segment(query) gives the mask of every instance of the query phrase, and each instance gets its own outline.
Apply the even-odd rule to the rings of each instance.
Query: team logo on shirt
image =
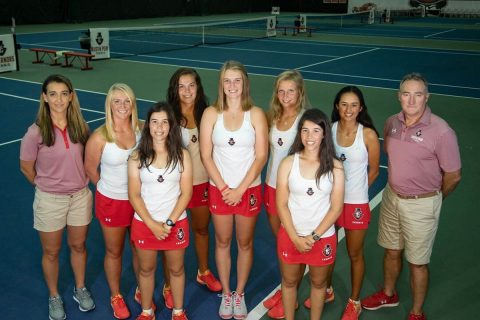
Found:
[[[235,143],[234,139],[232,138],[230,138],[228,142],[229,145],[233,146]]]
[[[364,215],[361,209],[362,208],[355,208],[353,213],[353,217],[357,220],[360,220],[363,216]]]
[[[342,153],[339,158],[340,158],[341,161],[345,161],[347,159],[344,153]]]
[[[329,257],[332,253],[333,250],[332,249],[330,244],[326,244],[323,250],[323,252],[324,256]]]
[[[422,130],[420,129],[414,134],[418,137],[420,137],[422,134]]]
[[[252,194],[251,196],[250,194],[249,203],[252,208],[257,202],[257,201],[256,197]]]
[[[420,129],[415,133],[416,134],[411,136],[411,139],[416,142],[421,142],[423,141],[422,134],[422,130]]]
[[[281,137],[279,137],[277,143],[280,147],[281,146],[283,145],[283,141]]]
[[[197,138],[195,135],[192,135],[191,141],[192,143],[196,143],[198,139]]]
[[[306,193],[308,194],[306,195],[312,196],[314,193],[313,189],[311,187],[309,188],[308,189]]]
[[[164,182],[164,179],[162,175],[159,175],[159,177],[157,179],[158,182],[160,183]]]
[[[180,241],[183,241],[185,237],[185,233],[183,229],[184,228],[178,228],[177,231],[176,235],[176,239]]]

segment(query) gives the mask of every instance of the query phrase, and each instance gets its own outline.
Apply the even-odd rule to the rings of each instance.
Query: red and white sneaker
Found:
[[[134,299],[137,303],[141,305],[141,293],[137,285],[135,292]],[[156,306],[154,302],[153,301],[152,299],[152,304],[151,308],[152,308],[154,312],[156,310]]]
[[[155,320],[155,315],[154,313],[150,314],[145,312],[143,312],[135,319],[138,320]]]
[[[359,318],[360,313],[362,312],[362,308],[359,301],[355,301],[351,299],[349,299],[343,314],[341,320],[358,320]]]
[[[326,289],[326,292],[325,299],[324,303],[329,303],[334,301],[335,297],[335,296],[332,285]],[[304,305],[307,309],[311,309],[311,302],[310,297],[304,301]]]
[[[172,292],[170,287],[167,288],[164,284],[164,286],[162,292],[163,298],[164,296],[165,307],[169,309],[173,309],[173,305],[174,305],[173,301],[173,297]]]
[[[386,295],[383,289],[361,300],[361,304],[364,309],[371,310],[376,310],[380,308],[387,307],[394,307],[399,305],[399,298],[396,292],[391,296]]]
[[[130,317],[130,313],[122,295],[120,294],[114,295],[116,296],[111,297],[111,306],[113,310],[113,316],[118,319],[126,319]]]
[[[410,313],[408,319],[409,320],[426,320],[426,317],[424,313],[420,314],[418,314]]]
[[[188,320],[187,316],[186,315],[184,310],[183,309],[180,313],[176,313],[176,314],[172,312],[172,318],[170,319],[175,320]]]
[[[198,283],[206,286],[209,290],[213,292],[217,292],[222,290],[222,286],[220,282],[213,274],[210,270],[206,270],[202,275],[199,270],[197,273],[197,277],[196,279]]]
[[[279,289],[271,296],[264,301],[263,302],[264,307],[268,309],[272,309],[278,302],[279,300],[280,302],[282,298],[282,294],[281,289]]]

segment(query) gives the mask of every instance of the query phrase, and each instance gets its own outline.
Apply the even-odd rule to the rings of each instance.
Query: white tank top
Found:
[[[144,167],[140,169],[141,191],[141,196],[145,204],[147,209],[154,220],[159,221],[165,221],[169,217],[175,206],[181,193],[180,186],[180,182],[181,174],[180,169],[181,165],[177,164],[175,168],[170,167],[167,169],[163,168],[159,169],[149,165],[148,169]],[[178,219],[179,220],[186,218],[186,211],[184,211]],[[141,217],[136,212],[134,217],[138,220],[142,221]]]
[[[333,173],[325,174],[320,178],[319,188],[315,179],[306,179],[301,176],[299,164],[299,154],[295,153],[291,170],[288,179],[289,194],[288,205],[296,231],[299,236],[305,236],[310,235],[315,228],[319,225],[326,215],[331,205],[330,198],[333,186]],[[325,233],[321,235],[322,238],[332,236],[336,232],[333,224]]]
[[[113,142],[106,142],[102,154],[100,162],[100,178],[97,184],[97,190],[103,195],[109,198],[117,200],[128,200],[128,173],[127,164],[129,156],[136,147],[139,141],[141,133],[140,132],[136,134],[136,145],[129,149],[124,149],[120,148]]]
[[[223,114],[219,114],[212,133],[213,153],[213,159],[223,179],[228,186],[235,189],[241,182],[250,168],[255,158],[255,130],[251,124],[250,115],[250,111],[245,112],[242,126],[237,131],[230,131],[225,128],[224,123]],[[256,186],[260,184],[260,174],[251,185],[250,187]],[[213,181],[209,182],[214,185]]]
[[[181,126],[182,141],[183,147],[188,150],[192,161],[193,175],[193,185],[198,185],[203,183],[208,182],[208,175],[205,169],[201,160],[200,153],[199,139],[198,128],[188,129]]]
[[[363,133],[363,125],[359,123],[354,143],[348,147],[344,147],[337,144],[337,134],[338,122],[335,122],[332,126],[332,136],[335,147],[337,157],[343,161],[345,176],[345,189],[344,202],[351,204],[363,204],[368,203],[368,173],[367,169],[368,165],[368,152],[364,142]]]
[[[277,173],[280,163],[288,154],[290,148],[294,141],[295,137],[297,133],[297,128],[298,122],[303,112],[296,116],[296,118],[294,122],[291,127],[287,130],[283,131],[277,129],[276,123],[272,125],[269,134],[269,140],[270,152],[269,159],[267,167],[266,182],[267,185],[273,188],[276,188]]]

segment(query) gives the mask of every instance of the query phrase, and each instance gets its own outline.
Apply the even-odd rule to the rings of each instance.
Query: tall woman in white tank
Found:
[[[183,147],[189,151],[192,160],[193,168],[193,194],[189,204],[191,226],[195,237],[195,249],[198,261],[197,282],[205,286],[210,290],[216,292],[221,290],[221,284],[210,270],[208,265],[209,249],[209,230],[210,218],[208,190],[208,175],[204,167],[200,157],[200,148],[199,133],[202,114],[208,105],[201,79],[196,70],[189,68],[178,68],[170,79],[169,86],[167,92],[167,100],[173,108],[182,130],[182,141]],[[166,282],[169,277],[166,275]]]
[[[311,288],[310,294],[311,306],[310,319],[317,320],[321,318],[326,292],[326,285],[329,266],[334,262],[336,254],[336,240],[334,224],[341,212],[343,206],[344,186],[344,175],[342,163],[336,159],[329,122],[324,113],[317,109],[308,109],[302,116],[299,122],[298,132],[291,149],[289,156],[282,161],[278,170],[277,181],[277,209],[282,224],[277,237],[277,252],[281,263],[282,283],[282,298],[286,320],[295,320],[295,307],[297,299],[297,287],[302,278],[300,271],[303,265],[309,265]]]
[[[235,61],[227,61],[220,70],[217,102],[206,109],[202,118],[200,134],[201,158],[210,178],[210,209],[215,227],[216,247],[215,253],[217,268],[222,286],[222,300],[219,310],[219,316],[224,319],[229,319],[233,316],[237,319],[247,318],[247,312],[244,291],[253,261],[253,239],[255,226],[261,207],[261,190],[260,173],[266,161],[268,151],[267,124],[264,112],[251,101],[248,76],[243,65]],[[234,225],[238,247],[237,268],[237,285],[235,291],[230,290],[231,251],[231,243]]]
[[[345,188],[344,207],[342,213],[336,223],[337,227],[343,227],[345,231],[347,249],[351,265],[351,293],[341,320],[358,319],[361,309],[359,297],[365,271],[365,264],[363,252],[364,241],[371,217],[369,205],[368,189],[379,175],[379,164],[380,150],[378,134],[368,113],[367,108],[362,92],[356,86],[346,86],[338,92],[333,103],[332,118],[332,133],[337,156],[343,163],[346,177]],[[333,270],[333,266],[331,267],[328,283],[328,289],[333,296],[333,289],[331,282]]]
[[[122,258],[126,234],[130,227],[134,211],[128,199],[128,189],[127,160],[137,143],[140,137],[141,124],[138,120],[136,98],[132,90],[128,85],[121,83],[115,83],[109,89],[105,103],[105,124],[99,127],[90,137],[86,145],[85,160],[85,170],[91,182],[96,186],[95,201],[95,211],[103,233],[106,250],[104,261],[105,273],[110,290],[110,298],[114,316],[119,319],[125,319],[129,317],[130,313],[120,292],[120,280],[122,269]],[[136,251],[132,250],[134,273],[138,275],[138,262]]]

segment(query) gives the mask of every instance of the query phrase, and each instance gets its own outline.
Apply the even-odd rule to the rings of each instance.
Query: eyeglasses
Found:
[[[131,105],[132,101],[128,99],[124,100],[118,99],[113,99],[112,102],[115,106],[126,105]]]

